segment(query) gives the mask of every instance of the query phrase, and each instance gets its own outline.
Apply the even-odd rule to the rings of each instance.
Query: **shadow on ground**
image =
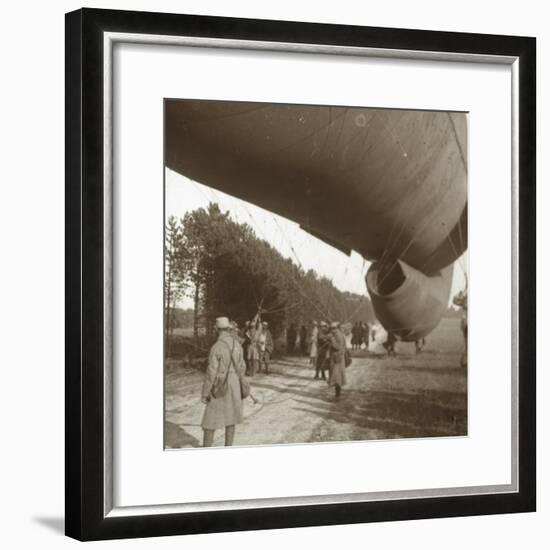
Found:
[[[187,446],[197,447],[200,445],[199,440],[185,430],[180,426],[174,423],[165,420],[165,445],[170,448],[189,447]]]
[[[281,391],[280,387],[274,384],[265,383],[253,381],[253,388],[259,388],[273,391],[279,393],[289,394],[301,397],[305,399],[321,401],[327,403],[332,403],[332,398],[319,391],[319,389],[307,390],[300,386],[287,386]],[[327,388],[325,381],[320,382],[322,388]]]
[[[37,523],[43,526],[60,535],[64,535],[65,531],[65,521],[63,517],[34,517],[33,520]]]
[[[425,390],[406,392],[355,390],[343,391],[341,400],[337,402],[321,403],[312,404],[308,399],[294,401],[300,405],[295,410],[319,416],[325,421],[343,425],[350,425],[354,427],[354,436],[358,439],[364,439],[366,431],[379,431],[387,438],[429,437],[467,435],[466,394],[459,392]]]

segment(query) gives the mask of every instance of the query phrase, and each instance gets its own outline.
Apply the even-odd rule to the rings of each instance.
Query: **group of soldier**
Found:
[[[241,330],[235,321],[230,321],[230,335],[241,344],[243,351],[243,357],[246,367],[246,376],[252,377],[263,369],[266,374],[268,374],[270,361],[274,348],[273,338],[267,321],[262,322],[258,313],[252,321],[247,321]]]
[[[237,324],[226,317],[216,319],[217,340],[211,348],[201,394],[201,401],[206,405],[201,425],[204,432],[203,446],[212,446],[215,429],[225,429],[225,446],[233,445],[235,426],[243,421],[242,392],[242,381],[244,376],[253,376],[264,367],[266,373],[269,373],[269,363],[273,348],[273,339],[267,322],[261,322],[259,314],[240,330]],[[328,370],[328,385],[335,388],[335,400],[340,398],[342,388],[346,383],[346,340],[339,323],[314,322],[310,340],[310,361],[315,367],[315,378],[327,379],[326,373]],[[216,391],[216,387],[222,381],[226,389],[221,393]]]
[[[352,350],[360,350],[363,344],[368,347],[369,343],[369,327],[368,323],[364,322],[357,321],[353,326],[351,330],[351,340]]]
[[[244,375],[252,377],[263,369],[266,375],[269,371],[269,365],[274,346],[273,338],[267,322],[261,320],[258,313],[252,321],[246,322],[243,328],[239,329],[237,323],[223,316],[216,320],[218,339],[210,351],[201,400],[206,406],[202,424],[204,432],[204,446],[212,446],[215,429],[225,428],[225,445],[233,445],[235,426],[243,420],[242,401],[242,385],[240,381]],[[346,385],[346,368],[351,361],[344,333],[339,322],[313,321],[310,333],[303,325],[299,331],[294,324],[287,331],[287,346],[294,350],[299,336],[301,351],[309,354],[310,365],[315,368],[314,379],[327,380],[329,387],[334,387],[336,400],[340,399],[342,387]],[[352,327],[351,342],[353,348],[361,349],[362,344],[369,345],[370,328],[367,323],[357,323]],[[386,340],[383,345],[389,355],[395,355],[396,336],[392,331],[388,331]],[[221,379],[226,382],[227,390],[225,394],[218,397],[214,395],[212,389],[216,382]],[[454,302],[467,312],[467,294],[456,296]],[[416,353],[420,351],[425,344],[425,337],[415,341]],[[465,312],[461,326],[467,342],[467,317]],[[466,363],[466,351],[461,362]]]
[[[334,386],[338,397],[340,396],[343,376],[338,375],[331,378],[330,373],[338,369],[337,365],[342,361],[346,346],[345,336],[338,321],[330,323],[313,321],[309,335],[304,325],[298,332],[293,324],[287,331],[287,342],[289,332],[294,338],[299,334],[299,349],[309,356],[310,363],[315,369],[314,379],[329,380],[329,385]],[[228,333],[241,345],[245,364],[245,375],[251,377],[262,372],[269,373],[269,367],[274,348],[274,341],[267,321],[261,321],[260,316],[256,315],[253,320],[245,322],[244,326],[240,329],[235,321],[229,321]]]
[[[341,393],[341,389],[346,383],[345,369],[346,365],[345,357],[347,352],[346,347],[346,340],[343,332],[340,323],[336,321],[329,324],[324,321],[318,323],[314,320],[310,338],[310,364],[315,367],[314,379],[318,379],[327,380],[327,371],[328,373],[328,385],[335,388],[335,398],[339,400]]]

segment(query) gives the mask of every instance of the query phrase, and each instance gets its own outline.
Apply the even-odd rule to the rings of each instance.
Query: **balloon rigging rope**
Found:
[[[190,178],[187,178],[203,196],[209,204],[212,200],[215,203],[220,203],[219,197],[215,191],[211,188],[207,186],[203,186],[203,185]],[[255,286],[251,283],[251,289],[255,299],[258,303],[258,297]],[[211,197],[208,197],[203,188],[203,187],[209,190]],[[252,283],[252,278],[250,274],[249,276]],[[254,223],[254,221],[251,216],[252,223]]]
[[[201,124],[213,122],[218,122],[221,120],[225,120],[236,117],[241,116],[245,116],[252,113],[268,108],[266,104],[241,111],[208,117],[204,117],[190,121],[188,124]]]
[[[407,219],[405,213],[405,207],[408,206],[407,211],[414,210],[425,198],[417,192],[413,199],[414,203],[404,200],[397,216],[397,221],[394,225],[383,254],[379,261],[381,263],[395,255],[395,251],[400,238],[407,224]],[[437,212],[432,212],[431,216],[427,218],[421,228],[417,229],[403,251],[400,251],[400,256],[404,255],[414,243],[419,234],[433,221]],[[390,127],[382,117],[379,117],[383,126],[388,132],[397,145],[400,147],[403,157],[407,159],[407,163],[411,160],[407,152],[399,141]],[[382,285],[392,272],[391,268],[380,281],[376,281],[379,287]],[[393,240],[393,244],[391,241],[391,234],[401,222],[400,228]],[[413,189],[407,195],[413,195]]]
[[[464,153],[460,144],[457,133],[455,124],[450,112],[447,112],[448,117],[452,128],[455,139],[456,144],[461,158],[463,167],[466,173],[466,175],[468,174],[467,165]]]
[[[398,219],[401,223],[401,225],[398,231],[395,235],[392,242],[388,240],[388,244],[384,254],[382,256],[379,261],[382,262],[387,259],[391,260],[397,257],[396,251],[399,243],[399,240],[407,226],[407,217],[405,214],[405,210],[414,210],[421,204],[424,199],[425,198],[418,193],[414,194],[414,192],[410,190],[409,195],[413,195],[410,200],[403,200],[404,206],[408,207],[401,210]],[[412,241],[414,241],[425,227],[420,230],[417,230],[413,235]],[[432,212],[431,216],[429,219],[430,223],[437,214]],[[401,257],[407,249],[398,252]],[[395,227],[397,228],[397,223]]]
[[[399,209],[389,237],[386,242],[387,243],[379,262],[383,262],[387,259],[396,256],[395,252],[401,236],[407,225],[407,221],[406,211],[410,211],[416,209],[425,198],[419,193],[415,193],[412,188],[404,199]],[[402,155],[409,163],[411,160],[410,156],[396,136],[392,129],[382,116],[378,116],[381,122],[383,127],[390,135],[392,139],[401,150]],[[399,229],[393,237],[394,232],[399,226]],[[417,231],[415,237],[420,233]],[[400,255],[404,254],[401,251]]]
[[[425,230],[428,225],[431,224],[437,213],[434,207],[434,212],[431,216],[426,219],[424,224],[417,230],[405,248],[401,253],[401,255],[405,254],[410,248],[414,243],[420,233]],[[466,272],[461,262],[461,258],[458,253],[454,244],[448,233],[446,238],[447,238],[452,247],[458,263],[465,276]],[[391,272],[391,269],[382,279],[378,284],[379,286],[382,285]],[[429,197],[427,198],[433,202],[433,198]]]
[[[424,223],[422,227],[416,231],[404,250],[400,252],[400,256],[404,255],[414,243],[418,236],[433,220],[437,213],[437,208],[432,197],[426,192],[426,197],[431,203],[433,210],[433,214],[428,219],[428,223]],[[397,235],[394,239],[393,244],[390,242],[391,232],[388,241],[388,245],[383,254],[380,261],[389,257],[391,258],[391,253],[394,252],[402,232],[406,226],[406,221],[404,221]],[[410,156],[401,143],[397,138],[389,124],[381,117],[379,117],[384,127],[401,150],[403,156],[407,161],[411,161]],[[466,278],[466,271],[462,263],[460,255],[448,232],[446,238],[449,242],[452,248],[459,266]],[[461,155],[462,161],[464,164],[464,158],[459,144],[455,126],[449,113],[447,113],[452,127],[455,139]],[[464,248],[464,243],[462,239],[462,230],[459,219],[459,231],[461,248]],[[391,272],[390,270],[377,285],[382,285]],[[418,206],[419,200],[425,198],[417,196],[414,207]],[[398,218],[406,218],[401,210]],[[410,207],[410,203],[404,199],[403,204]],[[428,258],[424,265],[428,263],[430,258]],[[394,225],[392,232],[396,226]]]
[[[297,281],[295,281],[292,274],[292,280],[302,296],[308,300],[322,316],[324,319],[330,319],[320,308],[314,300],[306,295],[301,286]],[[282,232],[292,251],[302,271],[305,273],[305,271],[301,262],[292,243],[285,230],[279,224],[275,217],[273,217],[278,228]],[[318,299],[319,303],[321,301]]]
[[[301,296],[310,302],[324,317],[325,315],[319,307],[314,301],[314,300],[307,295],[300,284],[296,281],[294,276],[291,272],[291,281],[293,282]],[[293,246],[285,231],[282,229],[273,213],[272,212],[272,216],[276,224],[280,231],[282,231],[300,267],[303,272],[303,267]],[[260,229],[254,222],[252,215],[243,200],[241,203],[246,210],[249,216],[256,228],[261,237],[267,242],[269,242],[264,233]]]

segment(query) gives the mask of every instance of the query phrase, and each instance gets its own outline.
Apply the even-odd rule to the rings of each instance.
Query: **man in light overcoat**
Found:
[[[335,388],[335,399],[339,400],[341,393],[341,388],[346,385],[345,360],[346,340],[338,322],[333,322],[331,325],[330,338],[330,363],[329,378],[328,382],[329,386]]]
[[[206,406],[201,424],[204,431],[203,447],[212,447],[215,430],[225,428],[225,446],[233,445],[236,424],[243,423],[243,409],[240,384],[240,377],[244,375],[245,365],[242,346],[230,333],[231,326],[227,317],[216,318],[216,328],[218,332],[218,338],[210,350],[208,363],[202,388],[202,395],[201,400]],[[227,390],[224,396],[218,397],[212,396],[212,387],[217,379],[227,382]]]
[[[266,374],[268,373],[270,360],[272,354],[274,349],[273,338],[267,322],[265,320],[262,324],[262,331],[263,335],[262,344],[262,358],[260,367],[260,371],[263,364]]]

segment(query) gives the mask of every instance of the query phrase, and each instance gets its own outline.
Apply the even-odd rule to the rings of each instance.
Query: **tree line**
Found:
[[[268,321],[274,337],[279,336],[290,323],[305,324],[312,320],[373,321],[374,317],[370,302],[366,296],[342,291],[336,288],[328,278],[319,275],[312,270],[306,271],[281,254],[266,241],[257,237],[253,229],[247,223],[237,223],[215,203],[211,203],[205,208],[199,208],[186,213],[182,218],[171,217],[167,220],[165,235],[165,324],[168,332],[175,324],[174,314],[179,302],[185,297],[193,301],[193,333],[196,338],[200,335],[213,336],[215,317],[226,316],[236,321],[241,326],[260,311],[263,319]]]

